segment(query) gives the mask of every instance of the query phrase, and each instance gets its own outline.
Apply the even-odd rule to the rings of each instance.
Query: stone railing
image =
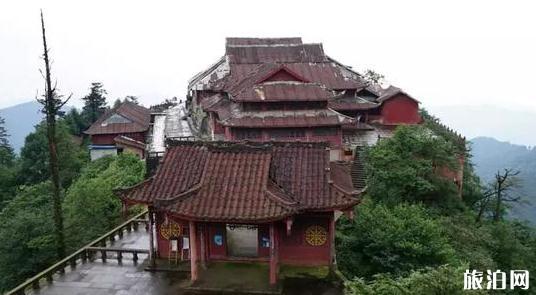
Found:
[[[34,290],[39,289],[42,281],[52,283],[54,274],[61,274],[65,273],[65,268],[69,265],[72,269],[76,268],[77,261],[81,260],[83,263],[89,260],[93,260],[96,253],[101,253],[101,259],[105,262],[107,258],[107,253],[111,252],[116,254],[116,260],[121,261],[123,257],[123,253],[130,253],[135,262],[138,258],[138,254],[146,254],[150,252],[145,249],[134,249],[106,248],[107,241],[114,242],[117,236],[120,240],[125,232],[138,231],[140,223],[144,223],[147,231],[147,210],[145,210],[138,214],[80,249],[43,271],[34,276],[10,291],[7,292],[6,295],[20,295],[25,294],[30,288]]]

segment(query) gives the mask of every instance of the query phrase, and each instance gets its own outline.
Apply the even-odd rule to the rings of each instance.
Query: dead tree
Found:
[[[52,86],[51,79],[50,64],[46,39],[43,13],[41,12],[42,35],[44,52],[43,57],[45,65],[45,71],[44,75],[45,83],[45,93],[42,99],[37,99],[39,103],[43,105],[42,111],[46,117],[47,134],[49,153],[49,166],[53,190],[52,198],[53,202],[53,216],[54,218],[57,255],[60,260],[65,256],[66,249],[65,244],[62,207],[61,200],[61,188],[59,170],[59,165],[57,148],[56,127],[56,117],[58,112],[69,99],[62,100],[61,96],[57,95],[55,86]]]
[[[506,203],[514,203],[519,202],[521,198],[512,194],[515,189],[519,187],[519,183],[516,176],[519,175],[520,171],[516,171],[512,169],[504,169],[504,173],[502,174],[498,171],[495,176],[494,182],[492,187],[494,192],[495,198],[495,206],[493,214],[493,221],[496,222],[500,221],[502,218],[502,212]]]

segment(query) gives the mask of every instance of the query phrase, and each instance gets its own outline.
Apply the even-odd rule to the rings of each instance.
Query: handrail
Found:
[[[74,267],[76,263],[77,258],[81,258],[85,261],[87,258],[87,249],[97,244],[106,242],[106,239],[113,238],[117,232],[121,237],[123,229],[134,223],[136,228],[141,218],[147,214],[147,208],[144,211],[138,214],[91,242],[65,258],[56,263],[50,267],[24,282],[5,294],[6,295],[14,295],[25,294],[26,289],[31,286],[35,289],[39,288],[39,283],[41,279],[46,278],[50,282],[52,281],[52,277],[57,271],[63,272],[66,266],[69,264]]]

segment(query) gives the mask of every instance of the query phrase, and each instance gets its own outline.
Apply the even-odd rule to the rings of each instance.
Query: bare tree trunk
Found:
[[[58,107],[58,102],[55,93],[55,88],[52,87],[48,53],[45,32],[43,13],[41,12],[42,33],[44,50],[46,90],[44,102],[44,111],[46,115],[47,133],[50,161],[49,166],[53,188],[53,213],[54,217],[57,255],[59,259],[65,257],[65,245],[63,219],[61,199],[61,188],[59,172],[59,168],[56,138],[56,115],[58,110],[61,106]]]
[[[497,177],[497,185],[496,202],[495,206],[494,219],[493,217],[494,222],[498,222],[501,218],[500,217],[501,206],[502,200],[502,182],[500,174],[498,172]]]

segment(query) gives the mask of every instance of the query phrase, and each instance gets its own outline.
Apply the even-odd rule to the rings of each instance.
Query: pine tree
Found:
[[[107,93],[105,89],[103,88],[103,84],[99,82],[95,82],[91,84],[90,90],[90,94],[81,99],[84,101],[84,105],[82,113],[83,117],[88,121],[88,125],[90,125],[96,121],[106,110],[107,105],[105,96]]]
[[[4,125],[5,123],[5,122],[4,118],[0,117],[0,147],[5,148],[5,147],[9,147],[8,134],[6,129]]]
[[[14,158],[14,153],[12,148],[9,143],[7,130],[4,125],[5,124],[5,120],[1,117],[0,118],[0,166],[10,166],[13,164]]]

